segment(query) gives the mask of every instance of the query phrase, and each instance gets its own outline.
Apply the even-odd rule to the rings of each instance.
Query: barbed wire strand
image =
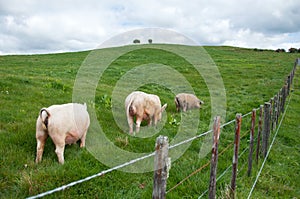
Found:
[[[275,134],[268,150],[265,158],[264,159],[264,160],[258,173],[251,189],[247,198],[247,199],[251,199],[250,198],[255,187],[259,177],[260,177],[260,175],[265,164],[272,147],[275,141],[277,135],[281,126],[283,120],[287,111],[291,98],[293,94],[289,97],[288,103],[285,110],[283,115],[282,116],[279,124]]]

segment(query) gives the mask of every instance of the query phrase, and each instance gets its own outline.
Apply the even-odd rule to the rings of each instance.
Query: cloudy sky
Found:
[[[300,0],[294,0],[187,0],[155,0],[151,1],[137,0],[13,0],[0,0],[0,54],[25,54],[54,52],[77,51],[97,48],[102,43],[119,34],[141,28],[156,28],[165,29],[177,32],[193,40],[200,45],[227,45],[243,47],[271,49],[296,47],[300,49]]]

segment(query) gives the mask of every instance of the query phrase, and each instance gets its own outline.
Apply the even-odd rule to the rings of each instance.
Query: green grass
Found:
[[[90,52],[85,52],[40,55],[0,56],[0,150],[1,154],[0,163],[0,198],[22,198],[41,193],[97,173],[108,168],[92,156],[87,149],[82,149],[77,145],[66,146],[65,153],[65,165],[58,165],[54,144],[48,138],[42,163],[37,165],[34,162],[36,150],[35,129],[35,124],[40,108],[52,105],[71,102],[74,82],[77,72],[85,58]],[[247,113],[267,101],[278,92],[292,68],[298,54],[278,53],[270,51],[256,51],[249,49],[221,46],[223,47],[204,47],[217,65],[223,79],[227,98],[227,121],[234,119],[236,113]],[[187,61],[172,53],[155,49],[147,48],[133,51],[123,55],[114,61],[103,74],[96,90],[95,107],[97,117],[108,139],[117,146],[125,150],[135,152],[153,152],[156,135],[145,139],[130,136],[125,133],[115,124],[111,110],[111,98],[115,83],[129,70],[138,65],[155,62],[170,66],[178,71],[190,82],[195,92],[205,103],[200,112],[201,120],[198,133],[206,131],[211,120],[210,109],[210,96],[203,79]],[[253,195],[254,198],[291,198],[299,196],[299,150],[299,142],[297,136],[299,129],[299,72],[297,73],[293,95],[288,111],[261,177]],[[152,193],[153,179],[153,172],[135,174],[118,171],[114,171],[110,173],[48,196],[45,198],[77,198],[81,197],[92,198],[150,198]],[[186,152],[177,160],[173,162],[167,186],[167,191],[210,159],[209,154],[205,158],[199,159],[199,151],[203,138],[193,142]],[[168,88],[154,84],[146,84],[139,89],[155,93],[161,97],[162,103],[168,103],[166,124],[160,133],[169,136],[171,141],[176,134],[180,121],[180,114],[176,113],[173,101],[174,96]],[[209,166],[168,193],[167,198],[196,198],[208,188],[209,178]],[[249,192],[260,165],[253,167],[253,177],[246,177],[246,154],[239,161],[239,175],[237,181],[237,198],[245,198]],[[224,149],[234,140],[234,123],[222,129],[219,152]],[[232,163],[232,147],[219,157],[218,170],[218,175]],[[219,197],[225,197],[227,188],[230,183],[231,169],[218,183],[217,193]],[[247,133],[251,120],[246,117],[243,121],[243,134]],[[241,151],[248,145],[248,136],[241,138]],[[190,47],[190,52],[197,51],[200,47]],[[102,51],[108,52],[108,48]]]

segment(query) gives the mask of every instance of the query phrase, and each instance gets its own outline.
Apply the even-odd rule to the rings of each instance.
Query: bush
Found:
[[[297,53],[298,50],[295,48],[290,48],[289,51],[289,53]]]
[[[285,49],[278,49],[274,51],[277,52],[279,53],[280,52],[286,52]]]
[[[132,42],[135,44],[140,43],[140,40],[136,39]]]

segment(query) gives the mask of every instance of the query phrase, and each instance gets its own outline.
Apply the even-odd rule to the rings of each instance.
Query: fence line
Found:
[[[249,194],[247,198],[248,199],[250,198],[255,187],[259,177],[261,173],[265,163],[267,159],[273,145],[280,128],[283,120],[287,111],[292,95],[289,98],[288,103],[284,112],[281,119],[279,124],[272,141],[265,157],[261,167],[258,173],[251,189]]]
[[[297,59],[294,68],[288,77],[287,81],[282,88],[279,93],[280,93],[279,96],[282,97],[280,101],[280,107],[279,105],[280,111],[280,112],[284,113],[281,118],[281,120],[276,132],[273,138],[272,142],[270,146],[268,146],[268,142],[271,131],[274,127],[274,119],[278,120],[279,116],[277,115],[272,114],[275,113],[276,106],[278,102],[274,102],[274,98],[271,99],[270,103],[265,103],[264,112],[264,121],[263,142],[263,155],[265,158],[263,162],[262,166],[257,176],[254,184],[248,197],[249,199],[258,179],[268,156],[272,147],[274,143],[279,130],[286,113],[287,109],[288,106],[290,102],[291,96],[288,95],[289,93],[289,89],[291,88],[295,71],[296,67],[295,66],[299,64],[299,59]],[[234,190],[235,184],[234,178],[235,176],[235,171],[234,173],[233,171],[230,193],[231,198],[235,198]],[[235,149],[233,164],[232,166],[234,171],[235,161],[237,164],[237,162],[236,155],[237,157],[236,151],[239,151]],[[236,128],[239,128],[240,121],[237,120],[236,124]],[[289,96],[288,102],[286,106],[286,101],[288,96]],[[259,149],[259,144],[257,148]],[[259,137],[258,140],[259,142]]]

